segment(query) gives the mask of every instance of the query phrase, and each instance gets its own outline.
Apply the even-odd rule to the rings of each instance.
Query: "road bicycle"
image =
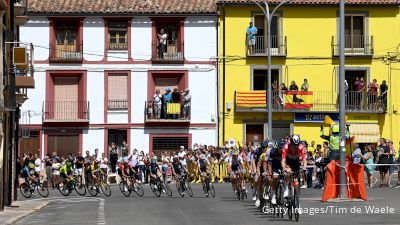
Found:
[[[67,196],[74,190],[81,196],[85,196],[86,192],[86,189],[84,184],[80,181],[78,181],[78,177],[75,175],[74,174],[72,178],[68,183],[66,180],[58,182],[59,183],[57,185],[58,189],[62,195]]]
[[[121,191],[124,196],[129,197],[131,194],[131,192],[135,192],[139,197],[141,197],[145,194],[144,193],[142,186],[137,182],[134,182],[133,179],[135,178],[131,177],[127,178],[129,179],[122,179],[120,183],[119,182],[119,187]]]
[[[48,197],[49,193],[48,187],[42,183],[41,183],[39,178],[35,178],[33,182],[30,182],[29,178],[24,178],[25,182],[21,184],[20,184],[19,188],[21,193],[25,198],[29,198],[33,196],[35,191],[35,190],[43,197]]]
[[[91,178],[90,177],[90,181],[88,181],[86,187],[90,195],[94,197],[98,195],[99,193],[103,193],[104,195],[108,197],[111,196],[111,189],[106,180],[102,179],[98,179],[97,177],[101,177],[102,172],[97,170],[95,174],[97,174],[95,179]]]
[[[171,197],[172,195],[172,191],[167,183],[163,182],[158,175],[154,180],[154,181],[150,183],[150,186],[153,193],[158,197],[160,197],[162,192],[166,193],[167,195]]]
[[[215,189],[211,181],[211,179],[209,175],[207,173],[205,177],[204,176],[203,190],[206,195],[206,197],[210,197],[209,196],[210,193],[212,197],[215,197]]]
[[[179,194],[184,198],[186,191],[190,197],[193,197],[193,192],[191,188],[190,184],[187,179],[187,175],[186,173],[182,173],[182,175],[181,175],[176,183],[176,186]]]

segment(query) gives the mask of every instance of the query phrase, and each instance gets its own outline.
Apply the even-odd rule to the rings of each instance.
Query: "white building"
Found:
[[[66,6],[76,1],[56,0],[36,0],[29,7],[29,22],[21,28],[21,41],[32,42],[35,48],[34,57],[35,82],[36,88],[28,91],[29,98],[22,107],[22,127],[31,134],[20,142],[20,153],[40,149],[42,156],[55,151],[62,155],[71,152],[83,152],[87,150],[93,152],[95,148],[107,152],[109,146],[113,141],[121,145],[123,140],[127,141],[131,151],[136,148],[145,152],[154,151],[177,150],[181,145],[188,147],[195,143],[213,145],[217,143],[218,130],[217,121],[217,66],[211,59],[217,56],[217,40],[218,18],[217,11],[213,0],[191,0],[174,4],[167,0],[155,5],[154,0],[142,1],[124,1],[114,4],[99,4],[105,0],[84,1],[79,4]],[[163,93],[167,87],[173,89],[178,88],[179,92],[188,88],[192,97],[190,115],[183,117],[181,103],[175,111],[180,114],[169,114],[159,119],[147,114],[147,105],[151,104],[156,88]],[[167,34],[166,47],[159,52],[159,41],[157,35],[163,28]],[[166,113],[172,113],[172,109],[166,109]]]

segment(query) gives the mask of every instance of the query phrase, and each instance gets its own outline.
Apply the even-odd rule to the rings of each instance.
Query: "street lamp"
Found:
[[[267,86],[268,86],[266,91],[267,97],[267,110],[268,132],[268,139],[272,141],[272,94],[271,73],[271,66],[272,62],[271,57],[271,49],[270,51],[272,38],[271,35],[271,22],[274,14],[279,7],[291,1],[292,0],[287,0],[283,1],[277,5],[271,13],[269,13],[269,6],[267,1],[264,1],[265,6],[265,10],[256,0],[250,0],[254,3],[261,8],[267,20],[267,59],[268,67]]]

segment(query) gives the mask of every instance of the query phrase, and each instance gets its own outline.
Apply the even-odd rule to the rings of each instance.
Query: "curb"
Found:
[[[13,224],[19,220],[27,216],[28,216],[33,213],[36,212],[45,207],[49,204],[49,201],[46,201],[42,203],[34,208],[30,210],[24,211],[26,212],[20,212],[22,213],[9,219],[1,224],[2,225],[6,225]]]

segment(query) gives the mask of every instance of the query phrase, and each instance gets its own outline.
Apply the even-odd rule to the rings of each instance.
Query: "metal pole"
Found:
[[[268,108],[267,112],[268,132],[268,140],[272,140],[272,94],[271,73],[271,68],[272,64],[271,53],[271,26],[271,21],[273,14],[269,15],[269,8],[267,3],[266,3],[267,23],[267,55],[268,67],[267,86],[268,86],[266,91],[267,93],[267,104]]]
[[[344,38],[345,22],[344,9],[345,11],[345,0],[340,0],[340,18],[339,41],[339,118],[340,140],[340,198],[346,198],[346,176],[345,172],[346,160],[345,162],[346,148],[345,144],[346,142],[346,135],[345,112],[345,58],[344,51],[345,45],[344,47],[345,42]]]

